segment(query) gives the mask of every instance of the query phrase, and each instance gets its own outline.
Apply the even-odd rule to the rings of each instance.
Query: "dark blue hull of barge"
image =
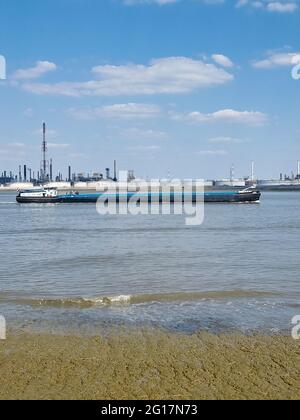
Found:
[[[96,203],[100,197],[102,201],[109,200],[116,201],[117,203],[128,202],[132,199],[147,203],[180,202],[190,202],[194,203],[203,201],[203,194],[191,193],[176,194],[168,193],[118,193],[114,194],[102,193],[95,193],[93,194],[71,194],[59,195],[53,198],[41,197],[27,197],[17,196],[16,199],[18,203],[49,203],[53,204],[60,203],[69,203],[73,204],[78,203]],[[204,203],[246,203],[257,202],[260,200],[261,194],[258,190],[251,192],[208,192],[204,193]]]

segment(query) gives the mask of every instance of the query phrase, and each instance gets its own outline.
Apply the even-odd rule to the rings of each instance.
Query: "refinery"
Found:
[[[0,191],[17,191],[21,189],[43,186],[49,188],[56,188],[63,191],[72,189],[81,190],[96,190],[109,183],[114,183],[118,181],[116,159],[113,163],[113,174],[108,166],[104,172],[82,173],[73,173],[70,164],[67,168],[67,176],[63,177],[62,171],[54,175],[53,168],[53,159],[48,160],[47,155],[46,124],[43,122],[42,157],[40,168],[36,171],[24,164],[19,166],[17,175],[15,172],[6,170],[0,171]],[[229,177],[221,180],[206,180],[204,185],[207,190],[239,189],[254,186],[262,190],[300,190],[300,160],[297,163],[297,170],[289,175],[281,173],[278,179],[271,180],[265,179],[257,179],[255,172],[255,165],[252,161],[251,168],[251,176],[243,178],[235,178],[233,165],[230,169]],[[134,170],[127,170],[127,181],[131,182],[135,180]]]

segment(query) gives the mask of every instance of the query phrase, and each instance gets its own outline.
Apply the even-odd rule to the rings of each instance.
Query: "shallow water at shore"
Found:
[[[260,204],[250,205],[213,204],[205,206],[205,223],[201,226],[187,227],[183,216],[98,216],[94,205],[16,205],[13,194],[0,194],[0,243],[2,252],[0,270],[0,314],[5,315],[9,327],[24,331],[35,331],[107,333],[114,327],[160,327],[173,331],[192,332],[202,330],[216,332],[240,330],[244,332],[259,331],[267,333],[290,331],[292,317],[299,313],[300,290],[299,277],[300,221],[299,217],[300,193],[264,193]]]

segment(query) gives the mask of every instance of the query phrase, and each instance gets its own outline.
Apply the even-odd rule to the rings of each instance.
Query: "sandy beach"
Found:
[[[248,337],[241,334],[229,334],[215,335],[207,333],[188,335],[155,331],[137,331],[132,333],[123,333],[104,338],[54,335],[46,334],[9,334],[7,341],[0,341],[0,399],[7,399],[300,399],[300,343],[284,336],[269,337],[260,335]]]

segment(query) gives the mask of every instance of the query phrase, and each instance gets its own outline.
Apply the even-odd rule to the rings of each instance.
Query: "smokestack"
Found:
[[[113,179],[116,183],[117,181],[117,163],[115,159],[114,162],[114,179]]]
[[[69,164],[68,169],[68,182],[71,182],[71,167]]]
[[[110,179],[110,168],[106,168],[106,179]]]
[[[51,158],[50,160],[50,180],[52,183],[53,179],[53,163]]]

